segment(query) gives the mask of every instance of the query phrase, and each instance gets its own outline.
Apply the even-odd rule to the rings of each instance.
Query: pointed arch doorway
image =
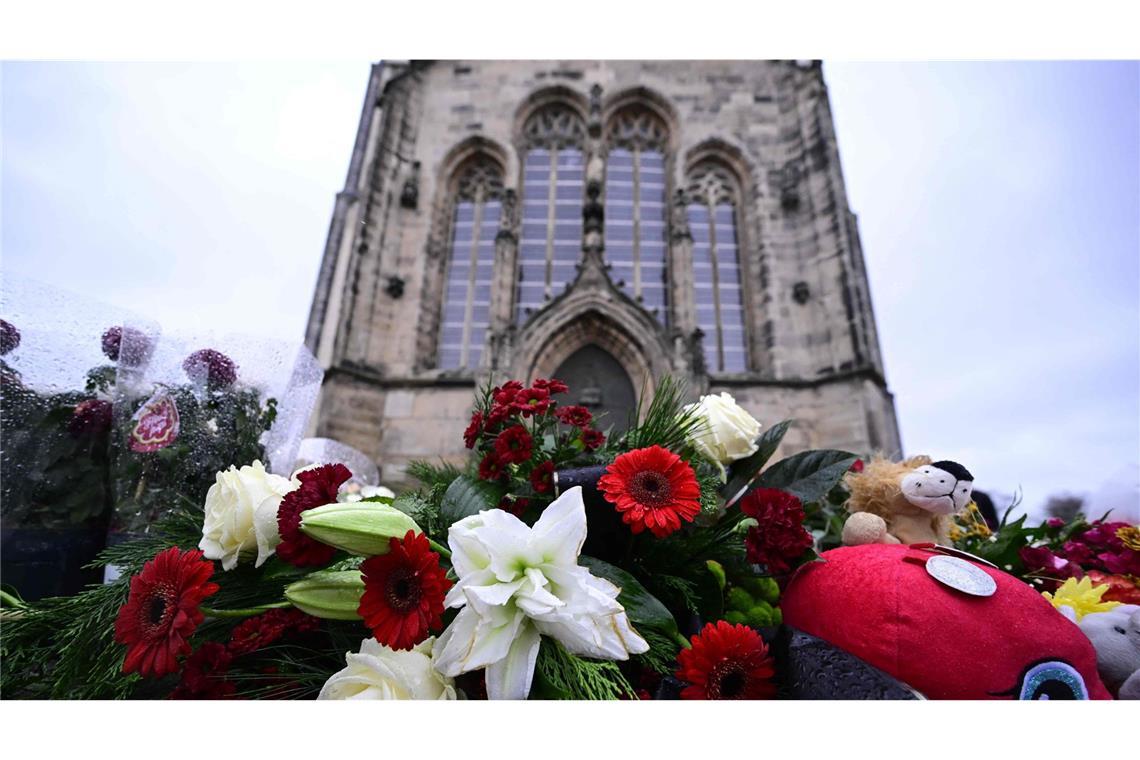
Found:
[[[590,344],[578,349],[560,364],[552,376],[566,383],[570,389],[566,403],[582,405],[588,408],[597,420],[595,424],[602,430],[611,430],[615,433],[624,432],[628,426],[628,420],[636,407],[636,396],[632,380],[622,365],[606,350],[596,345]]]

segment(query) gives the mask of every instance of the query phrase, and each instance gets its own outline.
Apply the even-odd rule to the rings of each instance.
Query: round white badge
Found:
[[[992,596],[997,590],[996,582],[986,572],[967,561],[954,556],[936,555],[927,560],[925,566],[929,574],[944,585],[967,594],[982,597]]]

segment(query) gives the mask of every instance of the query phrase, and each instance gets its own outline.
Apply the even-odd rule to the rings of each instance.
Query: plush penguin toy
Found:
[[[867,464],[861,472],[847,474],[846,484],[850,492],[847,508],[851,515],[845,524],[842,537],[844,545],[860,545],[874,543],[932,543],[949,544],[949,532],[953,515],[961,511],[970,503],[973,490],[973,475],[959,463],[945,460],[934,462],[928,457],[917,456],[898,463],[879,457]]]

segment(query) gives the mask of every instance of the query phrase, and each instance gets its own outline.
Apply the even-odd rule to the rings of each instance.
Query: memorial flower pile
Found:
[[[283,477],[253,460],[220,468],[202,499],[184,494],[141,536],[105,549],[99,562],[120,567],[122,578],[74,596],[16,605],[5,625],[5,693],[45,696],[205,699],[295,698],[460,699],[770,699],[780,695],[781,594],[798,572],[836,542],[844,521],[845,477],[861,469],[861,459],[843,450],[811,450],[775,459],[789,422],[763,426],[724,393],[689,403],[683,388],[666,378],[621,427],[597,418],[585,407],[564,402],[571,389],[556,379],[504,383],[479,391],[463,441],[472,454],[466,464],[416,462],[408,468],[420,486],[399,494],[362,495],[345,463],[319,463]],[[1130,526],[1100,521],[1024,527],[1021,520],[989,533],[960,531],[972,551],[1020,566],[1027,580],[1061,563],[1128,582],[1135,574],[1137,534]],[[236,366],[201,351],[187,369],[213,393],[225,393]],[[1050,598],[1086,611],[1103,609],[1113,589],[1077,587],[1074,582]]]

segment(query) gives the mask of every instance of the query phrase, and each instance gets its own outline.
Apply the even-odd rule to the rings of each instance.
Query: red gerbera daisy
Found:
[[[530,477],[530,482],[536,493],[540,494],[550,492],[553,488],[554,463],[548,460],[533,468]]]
[[[589,426],[592,420],[592,414],[585,406],[565,406],[559,408],[554,412],[559,421],[565,424],[581,428],[585,428]]]
[[[592,451],[601,447],[605,441],[605,434],[599,430],[588,428],[582,431],[582,439],[584,447],[588,451]]]
[[[303,511],[331,504],[336,502],[340,485],[352,477],[350,470],[341,463],[325,465],[298,473],[297,478],[302,485],[285,495],[278,509],[278,529],[282,540],[276,550],[277,555],[282,559],[298,567],[326,564],[335,554],[335,549],[312,538],[302,532],[300,528],[300,516]]]
[[[208,581],[214,572],[213,563],[204,559],[201,550],[183,552],[177,547],[171,547],[144,564],[142,571],[130,579],[130,591],[127,601],[120,609],[115,624],[115,641],[128,647],[122,668],[123,672],[138,672],[145,676],[159,677],[178,671],[177,657],[192,651],[188,639],[205,617],[198,607],[204,599],[218,591],[218,585]]]
[[[706,625],[699,635],[691,637],[692,648],[682,650],[678,656],[677,678],[691,684],[681,691],[681,699],[698,699],[721,700],[727,699],[750,700],[773,698],[776,692],[775,671],[772,658],[764,641],[756,631],[744,625],[734,625],[722,620]]]
[[[790,572],[793,563],[814,545],[811,536],[803,527],[805,516],[800,500],[796,496],[778,489],[758,488],[749,492],[740,502],[741,512],[758,520],[758,525],[749,529],[745,539],[748,562],[764,565],[772,575],[782,575]]]
[[[637,534],[648,528],[656,537],[662,538],[679,529],[683,521],[691,522],[700,511],[700,490],[692,467],[677,455],[662,447],[655,445],[622,454],[616,458],[599,480],[598,486],[607,500],[614,504],[622,519]]]
[[[469,424],[464,433],[464,440],[466,448],[473,449],[482,431],[483,416],[481,412],[475,411],[472,416]]]
[[[430,629],[441,627],[445,595],[452,584],[439,562],[440,556],[431,549],[427,537],[410,530],[402,540],[390,539],[390,553],[366,559],[361,565],[365,588],[357,611],[372,631],[377,641],[394,649],[410,649],[427,638]]]
[[[499,458],[505,463],[520,463],[525,462],[531,458],[533,447],[533,440],[531,436],[523,425],[515,425],[500,433],[495,440],[494,449]]]

